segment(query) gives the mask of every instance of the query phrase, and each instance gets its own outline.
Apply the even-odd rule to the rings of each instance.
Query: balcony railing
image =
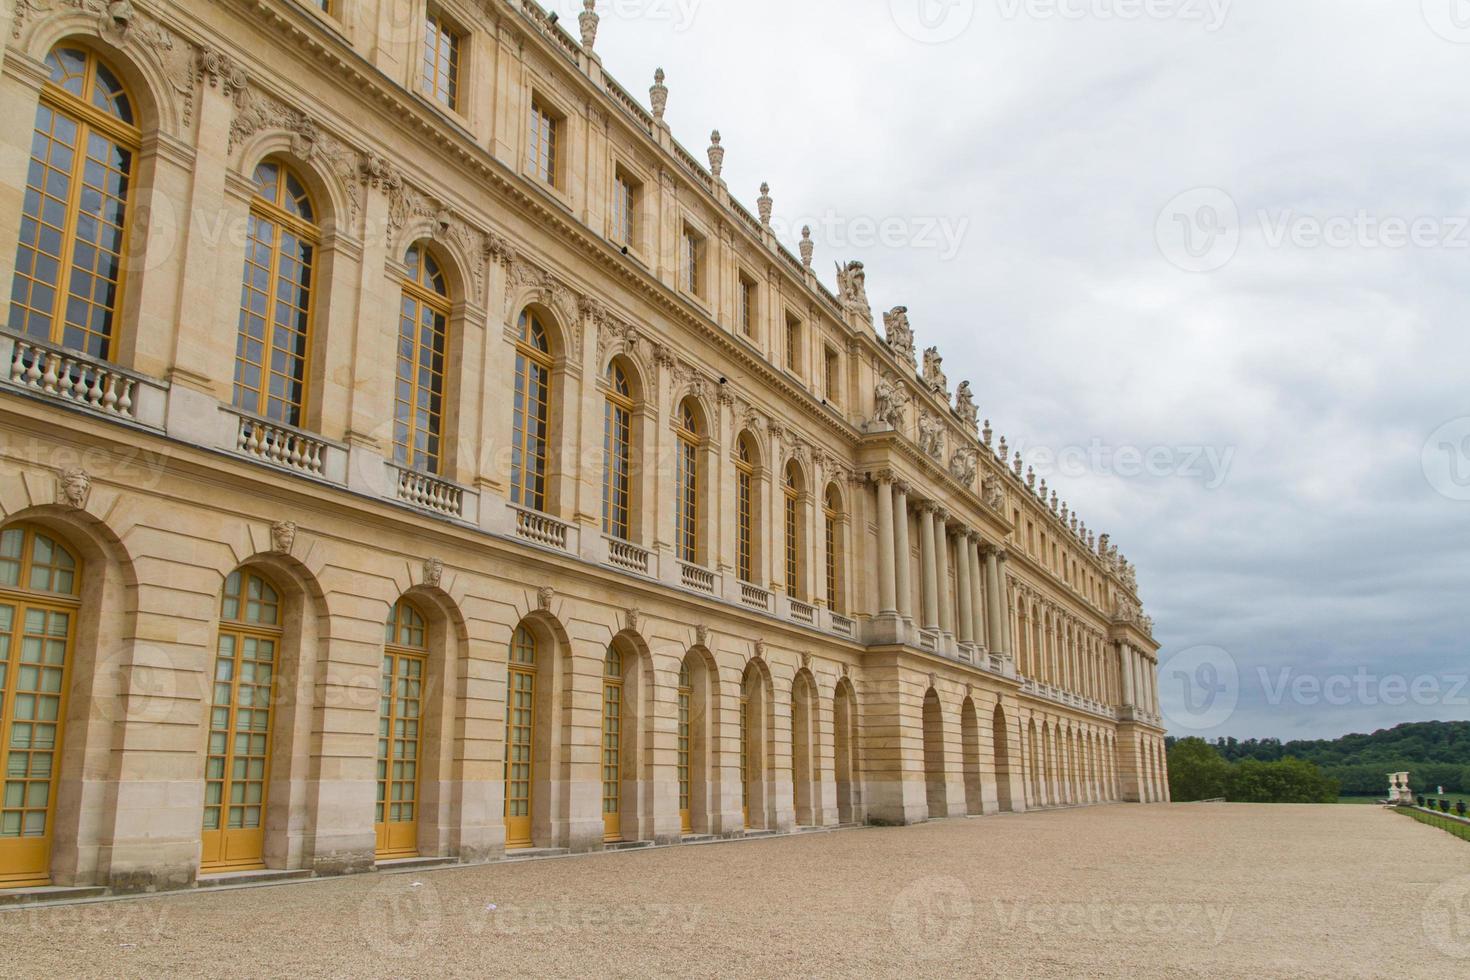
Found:
[[[713,571],[680,561],[679,565],[682,585],[686,588],[706,594],[715,594],[715,577]]]
[[[815,624],[816,613],[815,606],[791,597],[790,601],[791,618],[796,621],[810,625]]]
[[[740,586],[740,595],[741,601],[744,605],[766,612],[771,612],[773,595],[770,591],[750,583],[741,581]]]
[[[296,428],[265,420],[233,410],[228,411],[237,418],[235,449],[238,453],[272,465],[318,477],[325,476],[329,444],[320,438]]]
[[[649,574],[650,562],[650,551],[620,539],[608,538],[608,559],[610,564],[623,569],[645,575]]]
[[[8,365],[7,380],[16,387],[106,416],[161,428],[163,423],[164,387],[104,361],[23,338],[0,335],[0,351]]]
[[[830,615],[831,626],[831,630],[838,635],[851,638],[855,633],[855,624],[852,619],[834,612]]]
[[[454,517],[462,517],[464,512],[464,490],[448,481],[420,472],[388,464],[396,472],[397,499],[413,506]]]
[[[921,649],[932,652],[937,652],[938,648],[938,637],[935,633],[924,630],[919,630],[919,645]]]
[[[516,532],[518,536],[534,543],[560,550],[566,550],[570,526],[560,521],[538,512],[513,507],[516,514]]]

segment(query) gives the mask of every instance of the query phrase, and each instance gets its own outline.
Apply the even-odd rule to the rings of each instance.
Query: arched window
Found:
[[[393,608],[385,625],[385,643],[381,678],[377,757],[376,852],[379,859],[417,855],[418,827],[419,772],[421,757],[424,682],[427,671],[427,629],[424,617],[407,600],[400,600]]]
[[[525,626],[516,629],[511,643],[508,673],[508,702],[506,719],[505,770],[505,826],[507,847],[530,847],[532,840],[531,828],[536,680],[538,659],[536,638]]]
[[[786,592],[790,598],[800,598],[802,593],[800,578],[801,574],[801,552],[802,548],[799,507],[801,486],[800,473],[793,460],[787,466],[783,483]]]
[[[841,519],[841,500],[836,487],[829,487],[825,500],[824,512],[825,562],[825,583],[827,600],[832,613],[842,614],[845,610],[841,586],[843,570]]]
[[[604,415],[604,444],[605,462],[603,488],[603,533],[620,540],[629,540],[630,529],[631,420],[633,407],[630,385],[623,369],[617,363],[608,367],[607,378],[608,387]]]
[[[21,525],[0,531],[0,888],[48,882],[56,782],[61,753],[66,690],[80,602],[81,565],[71,553],[45,533]]]
[[[750,583],[755,582],[754,559],[755,505],[754,500],[755,473],[754,454],[748,437],[742,437],[738,442],[736,464],[737,500],[737,575],[740,581]]]
[[[442,432],[447,326],[450,313],[446,280],[439,266],[427,251],[414,245],[405,256],[407,274],[402,284],[400,327],[397,351],[394,420],[394,460],[398,465],[437,475],[441,469]]]
[[[604,842],[621,841],[620,819],[621,805],[621,751],[623,695],[623,667],[621,653],[614,647],[609,647],[605,656],[603,686],[602,764]]]
[[[679,671],[677,694],[678,699],[677,716],[677,766],[679,789],[679,808],[682,834],[692,831],[691,806],[691,719],[690,714],[692,686],[688,664],[683,663]]]
[[[700,544],[698,530],[700,515],[699,499],[700,489],[699,457],[701,438],[700,425],[692,403],[686,399],[681,405],[676,428],[677,446],[675,511],[675,536],[678,559],[693,564],[698,562]]]
[[[234,870],[263,867],[264,830],[271,757],[272,716],[279,649],[282,641],[282,602],[278,591],[264,578],[249,570],[237,570],[227,578],[221,599],[220,624],[214,670],[206,765],[202,866],[204,870]]]
[[[113,354],[116,319],[124,283],[123,269],[130,198],[140,137],[131,100],[117,75],[89,50],[60,46],[47,56],[48,79],[42,91],[31,141],[30,166],[23,200],[8,329],[39,341],[55,343],[104,360]]]
[[[552,364],[547,334],[538,316],[527,309],[519,318],[520,335],[516,345],[515,381],[514,386],[511,503],[533,510],[546,510],[546,478],[549,419],[550,384]]]
[[[320,237],[312,202],[302,181],[282,163],[267,160],[256,167],[253,178],[256,191],[250,209],[238,324],[233,401],[235,407],[287,425],[302,425],[307,397],[307,368],[315,290],[316,244]]]

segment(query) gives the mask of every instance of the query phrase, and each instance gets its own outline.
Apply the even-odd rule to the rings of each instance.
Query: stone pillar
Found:
[[[939,611],[938,625],[945,636],[952,638],[954,630],[953,604],[949,573],[950,559],[948,516],[947,512],[941,510],[935,514],[935,573]]]
[[[968,531],[961,531],[956,537],[956,556],[958,612],[955,633],[960,644],[972,645],[976,639],[974,616],[970,553],[970,537]]]
[[[921,507],[921,564],[923,608],[921,625],[926,629],[934,630],[939,628],[939,609],[937,587],[935,528],[935,511],[931,505],[926,504]]]
[[[965,559],[970,568],[972,629],[972,635],[977,646],[981,646],[991,650],[996,649],[987,642],[986,627],[989,617],[985,611],[985,592],[978,550],[978,535],[971,533],[965,536]]]
[[[898,615],[895,587],[895,549],[894,520],[895,508],[892,482],[887,473],[878,477],[877,487],[878,563],[878,599],[880,616]]]
[[[999,550],[997,554],[998,565],[997,578],[998,611],[997,620],[1001,652],[1009,659],[1014,659],[1013,637],[1009,625],[1008,615],[1003,608],[1006,591],[1006,568],[1008,556],[1004,550]]]
[[[1000,570],[999,551],[994,548],[987,548],[985,552],[986,571],[985,584],[987,598],[989,646],[992,651],[1006,652],[1003,637],[1008,631],[1008,624],[1003,608],[1001,575]]]
[[[912,620],[911,549],[909,527],[908,485],[899,480],[894,486],[893,503],[891,514],[896,565],[896,590],[898,615],[905,620]]]
[[[1118,648],[1123,686],[1123,702],[1126,707],[1137,707],[1138,703],[1137,698],[1136,673],[1134,666],[1133,655],[1131,650],[1127,643],[1120,643]]]

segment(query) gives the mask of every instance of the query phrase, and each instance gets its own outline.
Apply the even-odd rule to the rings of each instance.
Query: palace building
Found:
[[[981,424],[969,382],[952,392],[936,349],[919,354],[905,308],[873,317],[860,262],[842,264],[833,289],[817,278],[810,238],[794,254],[777,241],[765,188],[752,215],[725,186],[718,133],[702,163],[670,133],[662,72],[645,107],[601,69],[595,4],[560,21],[529,0],[17,0],[1,48],[0,272],[10,285],[0,354],[0,890],[52,885],[135,891],[188,886],[228,872],[346,874],[401,860],[485,861],[518,849],[577,850],[1168,797],[1153,640],[1131,566]]]

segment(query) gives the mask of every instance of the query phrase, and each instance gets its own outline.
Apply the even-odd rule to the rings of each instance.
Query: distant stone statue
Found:
[[[942,357],[935,346],[924,350],[923,378],[926,385],[936,394],[941,395],[947,402],[950,398],[948,387],[947,378],[942,369]]]
[[[853,259],[844,266],[840,262],[837,266],[837,280],[839,288],[839,294],[844,310],[852,310],[871,320],[872,314],[871,307],[866,293],[864,264]]]
[[[901,429],[905,422],[905,413],[908,401],[907,394],[902,386],[885,377],[880,377],[875,388],[875,409],[874,422],[884,423],[895,429]]]
[[[933,458],[942,460],[944,440],[944,426],[940,419],[930,415],[926,412],[922,416],[919,423],[920,445],[921,450]]]
[[[955,452],[951,460],[950,467],[951,475],[959,482],[967,487],[973,486],[977,473],[977,451],[970,447],[963,447]]]
[[[884,315],[885,332],[887,343],[896,355],[912,364],[916,363],[914,338],[907,314],[907,307],[898,306]]]
[[[960,384],[956,394],[955,405],[956,413],[972,432],[979,433],[978,409],[974,399],[971,382],[965,381]]]

